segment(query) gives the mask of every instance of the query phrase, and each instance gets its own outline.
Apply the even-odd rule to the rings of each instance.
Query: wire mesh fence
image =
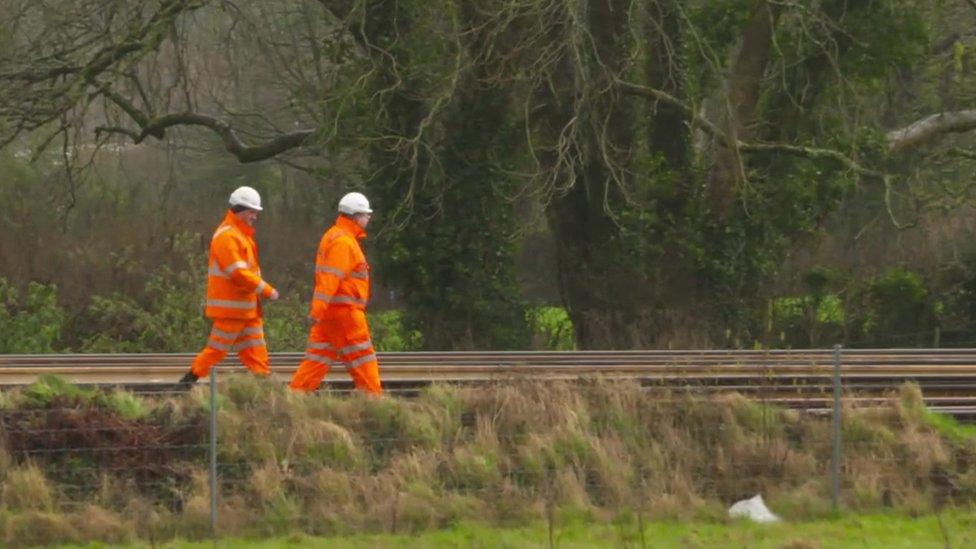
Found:
[[[756,398],[733,392],[704,392],[692,387],[648,387],[632,382],[589,380],[571,382],[507,381],[467,387],[436,385],[414,391],[411,396],[374,399],[329,389],[313,395],[294,394],[276,383],[215,369],[212,382],[178,394],[134,395],[118,390],[36,387],[7,391],[0,402],[0,472],[6,541],[29,531],[39,543],[132,536],[142,539],[285,533],[411,532],[442,527],[464,519],[503,524],[545,520],[554,529],[568,512],[604,518],[626,513],[644,520],[702,515],[723,516],[731,503],[761,493],[773,510],[793,519],[827,516],[834,512],[907,508],[919,513],[976,501],[976,446],[967,427],[928,410],[917,387],[905,386],[865,401],[845,386],[843,357],[838,349],[834,385],[820,395],[821,408],[793,409],[776,399]],[[62,516],[63,527],[37,528],[38,521],[53,521]]]

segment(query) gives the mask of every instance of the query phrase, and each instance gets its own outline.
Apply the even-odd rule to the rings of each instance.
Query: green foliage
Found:
[[[826,294],[819,296],[815,295],[799,297],[781,297],[772,300],[772,326],[777,346],[798,347],[816,347],[831,341],[838,342],[845,323],[845,311],[842,299],[836,294]]]
[[[291,351],[296,352],[305,350],[311,322],[308,318],[309,303],[298,295],[292,294],[278,300],[271,302],[266,301],[262,303],[264,315],[263,321],[266,341],[269,349],[275,352]]]
[[[113,412],[123,419],[128,420],[136,420],[146,418],[151,412],[150,408],[146,406],[145,401],[129,391],[121,389],[115,389],[108,392],[97,392],[92,399],[92,402],[101,408],[109,410]]]
[[[886,340],[889,345],[907,342],[911,344],[925,343],[931,340],[932,329],[937,325],[936,308],[930,296],[926,283],[919,274],[900,267],[894,267],[871,280],[865,296],[868,306],[867,313],[860,322],[860,330],[868,342]]]
[[[57,351],[61,340],[61,333],[66,321],[66,313],[57,302],[57,287],[33,282],[29,283],[26,295],[23,299],[5,278],[0,277],[0,353],[49,353]]]
[[[84,402],[90,400],[95,394],[95,390],[85,389],[71,383],[59,376],[48,374],[41,374],[36,381],[23,389],[20,393],[18,398],[20,405],[30,408],[49,408],[57,399],[64,399],[75,402]]]
[[[572,322],[564,308],[549,306],[539,306],[528,309],[526,313],[528,322],[533,334],[534,343],[533,347],[542,350],[549,350],[566,351],[575,349],[575,342]]]
[[[866,539],[880,547],[943,547],[946,537],[964,547],[976,542],[970,510],[956,509],[918,515],[914,513],[846,514],[840,517],[772,524],[758,524],[744,520],[729,521],[723,518],[703,517],[675,520],[657,515],[637,517],[635,512],[623,511],[612,521],[599,517],[573,516],[561,513],[554,521],[554,535],[557,546],[584,548],[648,546],[665,549],[729,546],[795,548],[824,547],[851,549],[863,547]],[[507,547],[547,547],[552,541],[550,527],[546,520],[522,518],[518,525],[490,526],[476,519],[457,522],[437,531],[359,535],[331,535],[324,537],[285,536],[274,539],[225,538],[224,543],[244,549],[313,549],[326,546],[338,549],[357,549],[363,547],[411,547],[451,548],[460,546]],[[198,542],[187,547],[206,549],[207,543]],[[781,506],[773,504],[773,511],[782,515]]]
[[[960,423],[957,419],[950,415],[944,413],[934,412],[924,409],[924,420],[944,437],[953,441],[958,444],[972,444],[976,439],[976,426]]]
[[[807,295],[778,297],[771,300],[770,328],[774,346],[799,347],[830,345],[836,343],[859,347],[873,346],[877,347],[931,345],[947,313],[943,304],[933,299],[926,280],[921,274],[901,267],[891,268],[874,277],[855,278],[830,269],[815,267],[804,276],[809,291]]]
[[[21,408],[49,408],[58,403],[68,403],[74,405],[89,405],[109,411],[126,420],[135,420],[147,417],[151,412],[142,399],[127,391],[119,389],[105,390],[86,388],[74,384],[59,376],[44,373],[33,383],[11,395],[8,407],[12,409]]]
[[[421,349],[422,336],[418,330],[408,330],[404,325],[402,312],[397,310],[387,310],[368,314],[368,321],[374,346],[378,351],[389,352],[415,351]]]
[[[183,352],[201,346],[208,330],[208,323],[203,316],[204,283],[205,271],[191,272],[185,268],[177,271],[168,266],[163,266],[149,276],[138,299],[117,292],[109,296],[93,296],[90,304],[79,318],[77,332],[83,352]],[[173,257],[182,257],[187,264],[195,263],[188,259],[193,255],[191,234],[183,234],[175,239]]]
[[[154,276],[146,285],[146,294],[149,302],[145,307],[129,297],[118,294],[109,297],[95,296],[89,308],[85,311],[86,325],[80,332],[91,334],[84,338],[80,348],[85,352],[142,352],[151,351],[174,352],[185,351],[201,346],[208,332],[207,323],[202,314],[201,294],[189,292]]]
[[[26,299],[20,301],[18,292],[0,277],[0,342],[0,353],[41,353],[72,349],[61,345],[70,326],[75,326],[71,337],[81,340],[78,349],[82,352],[185,352],[195,350],[202,345],[209,330],[209,322],[202,314],[202,298],[204,291],[198,276],[163,268],[147,280],[144,293],[138,300],[118,293],[108,296],[93,296],[90,304],[71,324],[67,323],[67,312],[57,303],[57,291],[55,287],[31,282]],[[269,346],[275,351],[304,351],[310,322],[306,321],[308,304],[294,294],[274,302],[265,302],[265,331]],[[402,312],[393,310],[370,313],[369,319],[376,348],[382,351],[400,351],[419,350],[421,342],[420,332],[407,330],[404,325]]]

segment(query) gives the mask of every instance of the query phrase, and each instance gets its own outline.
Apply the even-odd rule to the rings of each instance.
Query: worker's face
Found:
[[[236,214],[242,221],[251,226],[253,226],[258,217],[259,211],[247,209],[249,210],[244,210]]]
[[[358,213],[353,215],[353,220],[358,224],[364,229],[366,228],[371,218],[371,213]]]

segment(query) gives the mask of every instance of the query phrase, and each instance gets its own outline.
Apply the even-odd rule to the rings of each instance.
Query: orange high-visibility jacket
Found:
[[[310,316],[316,319],[323,319],[330,308],[347,307],[364,310],[368,302],[370,288],[369,273],[370,269],[362,249],[358,241],[366,236],[365,230],[349,217],[340,215],[333,226],[325,232],[320,242],[316,258],[315,281],[314,295],[311,305]]]
[[[269,298],[275,289],[261,278],[257,245],[253,238],[254,228],[239,220],[232,212],[228,211],[223,221],[213,235],[210,248],[206,307],[205,314],[208,318],[239,319],[253,319],[261,316],[258,296]]]

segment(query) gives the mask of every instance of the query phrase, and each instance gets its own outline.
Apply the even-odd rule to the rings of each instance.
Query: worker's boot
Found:
[[[195,383],[200,378],[194,374],[192,370],[188,372],[180,379],[178,383],[184,385],[189,385]]]

